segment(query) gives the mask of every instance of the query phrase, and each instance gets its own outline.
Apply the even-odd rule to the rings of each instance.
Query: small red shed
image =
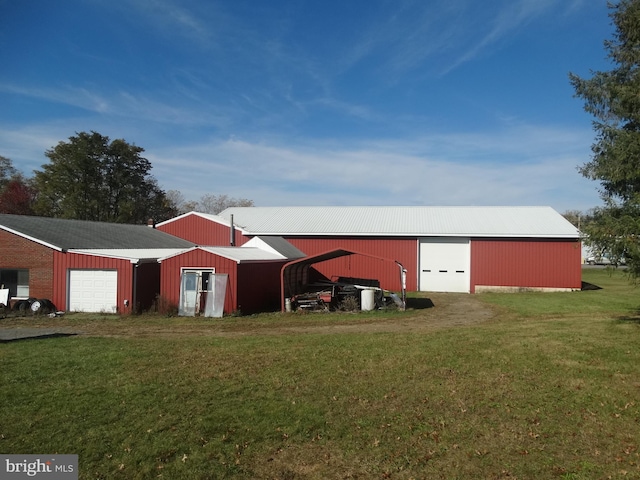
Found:
[[[181,309],[180,300],[187,298],[182,281],[185,272],[196,274],[199,283],[194,284],[196,296],[206,291],[205,284],[209,283],[213,275],[226,274],[228,278],[224,303],[224,313],[240,312],[244,314],[280,310],[281,292],[280,275],[282,267],[291,260],[304,257],[304,253],[293,247],[283,239],[276,237],[265,238],[255,237],[240,247],[195,247],[160,259],[160,292],[170,304],[178,305]],[[199,308],[203,309],[203,304],[196,299]]]

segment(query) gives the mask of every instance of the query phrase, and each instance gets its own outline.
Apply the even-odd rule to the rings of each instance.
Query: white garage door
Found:
[[[427,238],[420,240],[420,291],[446,292],[470,292],[470,238]]]
[[[69,310],[74,311],[115,313],[117,308],[117,270],[109,270],[71,269],[69,272]]]

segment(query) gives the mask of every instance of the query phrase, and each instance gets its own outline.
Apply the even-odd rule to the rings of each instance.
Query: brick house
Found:
[[[147,308],[159,292],[159,268],[157,258],[193,247],[193,243],[145,226],[0,214],[0,284],[9,289],[10,298],[14,300],[33,298],[51,300],[58,309],[115,312],[129,312],[136,308]]]

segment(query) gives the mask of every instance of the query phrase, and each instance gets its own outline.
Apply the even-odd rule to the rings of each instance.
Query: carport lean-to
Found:
[[[287,300],[305,291],[310,279],[309,269],[315,264],[350,255],[360,255],[376,259],[385,262],[391,262],[396,264],[399,268],[399,289],[402,293],[401,299],[403,308],[406,304],[406,277],[407,271],[400,262],[386,258],[356,251],[343,249],[336,249],[291,261],[283,266],[281,274],[281,290],[282,294],[281,305],[281,310],[285,312]]]

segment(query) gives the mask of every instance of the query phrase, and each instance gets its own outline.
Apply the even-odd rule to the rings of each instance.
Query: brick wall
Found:
[[[29,293],[30,297],[51,299],[53,295],[53,249],[0,229],[0,268],[5,269],[29,269]]]

